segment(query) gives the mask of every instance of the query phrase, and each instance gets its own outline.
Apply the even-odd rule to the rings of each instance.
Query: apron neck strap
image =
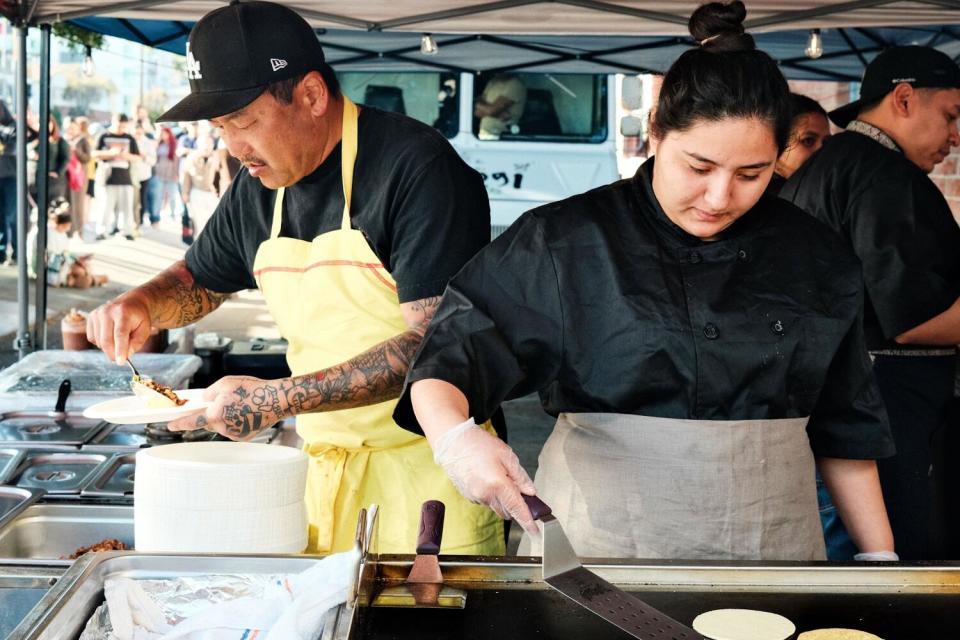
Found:
[[[353,179],[358,143],[358,108],[351,100],[344,95],[343,100],[342,129],[341,152],[341,169],[344,200],[345,204],[342,221],[342,230],[350,230],[350,213]]]
[[[350,230],[350,210],[352,195],[353,175],[357,153],[358,139],[358,119],[359,111],[356,105],[344,95],[342,99],[343,103],[341,153],[341,173],[345,207],[343,213],[341,230]],[[282,221],[282,206],[285,187],[281,187],[277,190],[275,198],[271,234],[271,240],[279,237]]]

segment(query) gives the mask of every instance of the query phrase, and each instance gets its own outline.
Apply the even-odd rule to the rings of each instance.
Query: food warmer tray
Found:
[[[8,483],[19,487],[45,490],[48,498],[60,497],[71,498],[79,498],[81,491],[93,477],[99,466],[107,460],[108,456],[102,453],[48,450],[30,450],[26,454],[19,466],[9,478]]]
[[[134,519],[132,506],[60,502],[35,504],[28,506],[0,530],[0,563],[14,561],[33,562],[43,562],[53,565],[69,566],[74,561],[62,559],[71,555],[79,548],[92,545],[107,539],[118,539],[130,548],[134,546]]]
[[[136,453],[118,453],[99,466],[95,476],[81,489],[81,497],[88,498],[127,499],[133,499],[136,458]]]
[[[849,627],[871,632],[887,640],[912,640],[956,637],[960,622],[960,562],[916,567],[904,564],[696,563],[616,561],[585,562],[590,569],[688,626],[697,614],[716,608],[759,608],[791,618],[800,631],[824,627]],[[383,608],[371,606],[380,590],[401,585],[412,567],[413,556],[378,556],[364,553],[357,569],[358,579],[347,603],[330,613],[323,640],[389,639],[497,640],[526,637],[545,639],[616,639],[628,637],[544,584],[539,558],[502,558],[444,557],[441,565],[446,585],[468,593],[464,609]],[[121,552],[90,554],[78,560],[15,631],[9,640],[77,638],[90,615],[104,600],[103,587],[106,577],[158,578],[219,573],[271,573],[300,571],[310,566],[314,559],[304,556],[152,555]],[[361,549],[376,529],[369,518],[357,537]]]
[[[83,418],[82,413],[49,411],[7,411],[0,414],[0,446],[35,447],[63,446],[78,447],[91,439],[106,426],[106,422],[96,419]]]
[[[8,479],[15,471],[19,466],[25,453],[22,449],[12,448],[0,448],[0,485],[5,484]]]

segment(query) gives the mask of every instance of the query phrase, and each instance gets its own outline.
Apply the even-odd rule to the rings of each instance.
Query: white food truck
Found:
[[[496,236],[527,210],[617,180],[615,75],[602,74],[502,73],[495,76],[448,72],[376,72],[338,72],[343,92],[355,102],[405,114],[430,125],[445,135],[467,163],[483,175],[490,199],[492,235]],[[502,110],[499,115],[482,117],[479,105]],[[500,120],[497,127],[488,127],[490,117]],[[508,86],[499,96],[495,87]]]

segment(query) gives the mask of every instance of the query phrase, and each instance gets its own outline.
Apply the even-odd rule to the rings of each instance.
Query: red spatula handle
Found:
[[[521,495],[523,498],[531,512],[531,514],[534,520],[538,520],[545,516],[553,515],[550,507],[536,496]]]
[[[417,555],[438,555],[441,544],[445,510],[445,506],[441,501],[431,500],[423,503],[421,509],[420,523],[416,551]]]

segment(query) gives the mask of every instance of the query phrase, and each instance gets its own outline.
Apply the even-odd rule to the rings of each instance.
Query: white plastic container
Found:
[[[307,522],[304,498],[308,459],[305,453],[294,448],[251,443],[223,442],[197,442],[166,445],[137,451],[134,496],[135,547],[137,551],[159,553],[299,553],[307,546]]]

